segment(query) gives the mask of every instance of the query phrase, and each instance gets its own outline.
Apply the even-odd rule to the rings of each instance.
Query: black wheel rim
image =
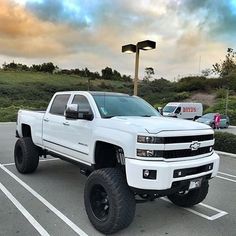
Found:
[[[98,185],[94,185],[91,190],[90,197],[90,202],[92,211],[96,218],[101,221],[105,221],[108,217],[109,211],[110,206],[108,197],[107,193],[103,187],[104,186]]]
[[[183,196],[188,194],[189,192],[189,190],[184,190],[180,191],[176,194],[179,196]]]
[[[17,147],[16,154],[16,161],[18,165],[21,165],[23,161],[23,153],[21,147]]]

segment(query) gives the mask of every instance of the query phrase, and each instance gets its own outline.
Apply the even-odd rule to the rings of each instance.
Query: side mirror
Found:
[[[78,119],[79,115],[78,109],[78,105],[76,104],[71,104],[67,106],[64,114],[67,120],[68,119]]]
[[[91,109],[80,109],[78,105],[79,104],[72,104],[68,105],[65,111],[65,115],[66,119],[80,119],[89,120],[93,120],[93,115],[90,110]]]

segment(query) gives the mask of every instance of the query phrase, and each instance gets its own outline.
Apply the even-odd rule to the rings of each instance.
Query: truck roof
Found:
[[[187,104],[202,104],[199,102],[170,102],[166,105],[174,105]]]
[[[108,95],[111,96],[130,96],[130,95],[122,93],[111,92],[107,92],[95,91],[87,91],[92,95],[100,95],[104,96]]]
[[[110,92],[94,91],[62,91],[55,93],[57,94],[72,93],[90,93],[91,95],[110,96],[131,96],[128,94],[122,93]]]

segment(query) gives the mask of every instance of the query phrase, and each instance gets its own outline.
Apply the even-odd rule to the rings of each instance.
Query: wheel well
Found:
[[[122,148],[113,144],[108,143],[99,141],[96,143],[95,152],[95,167],[96,169],[112,167],[120,166],[125,164],[124,159],[124,153]]]
[[[23,137],[31,137],[31,127],[29,125],[23,124],[22,125],[22,133]]]

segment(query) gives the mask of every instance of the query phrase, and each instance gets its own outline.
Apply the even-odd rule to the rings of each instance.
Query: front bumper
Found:
[[[190,179],[197,178],[202,176],[211,175],[211,177],[215,177],[219,168],[219,163],[220,157],[214,152],[209,156],[193,160],[181,161],[176,162],[154,161],[146,161],[128,158],[127,157],[125,163],[127,182],[129,186],[134,188],[146,190],[163,190],[170,189],[174,182],[187,180]],[[200,168],[200,172],[196,174],[190,174],[186,176],[180,177],[174,177],[174,171],[182,169],[193,169],[201,166],[210,165],[212,162],[213,168],[208,171],[204,170],[202,173]],[[156,170],[156,179],[144,179],[143,174],[144,170]]]

